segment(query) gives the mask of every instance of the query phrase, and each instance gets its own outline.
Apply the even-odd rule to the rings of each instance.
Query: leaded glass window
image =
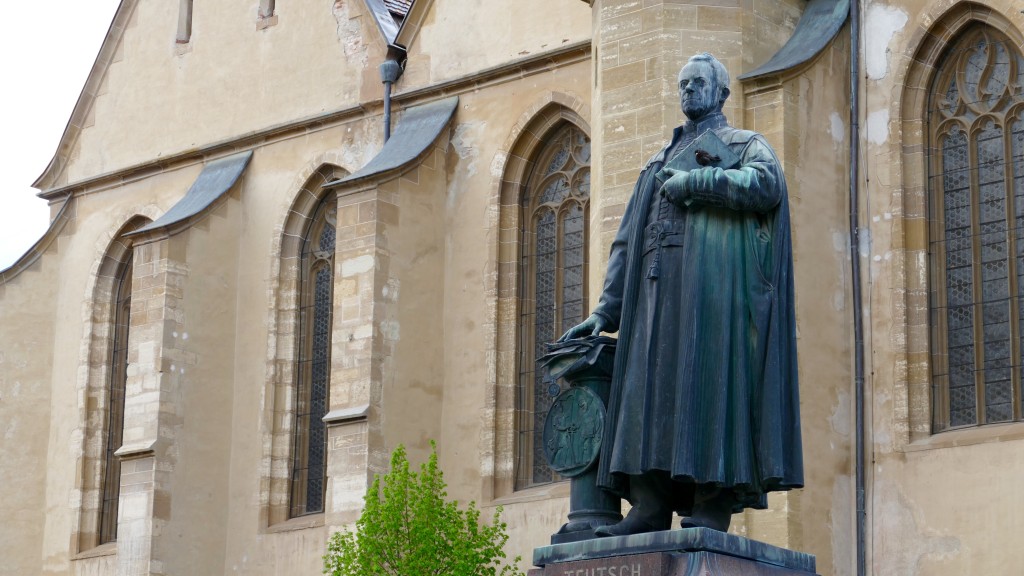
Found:
[[[536,360],[546,352],[546,344],[555,340],[565,331],[583,320],[586,309],[587,246],[590,180],[590,141],[586,134],[573,124],[566,123],[552,132],[535,158],[522,201],[521,226],[519,353],[518,414],[518,438],[516,472],[516,488],[552,482],[559,479],[545,462],[541,437],[545,418],[554,399],[567,385],[563,382],[551,382],[539,368]]]
[[[327,411],[329,397],[333,295],[333,281],[336,223],[336,208],[332,199],[329,195],[318,206],[305,235],[300,262],[300,301],[298,325],[296,387],[291,499],[291,517],[323,512],[326,486],[326,429],[322,419]]]
[[[118,268],[113,300],[113,319],[112,340],[107,403],[104,463],[101,481],[102,495],[99,524],[99,544],[116,541],[120,478],[120,459],[114,454],[122,446],[128,359],[128,340],[130,321],[132,275],[132,258],[129,250],[128,260]]]
[[[928,121],[930,149],[931,228],[930,232],[933,407],[933,428],[937,431],[961,427],[1021,420],[1022,321],[1024,288],[1024,77],[1024,58],[1005,36],[987,27],[970,31],[951,46],[938,68],[931,94]]]

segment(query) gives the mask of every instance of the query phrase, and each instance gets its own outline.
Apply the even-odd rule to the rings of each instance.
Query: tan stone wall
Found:
[[[177,175],[157,175],[146,181],[136,182],[98,194],[78,197],[73,232],[57,253],[50,256],[59,271],[51,280],[55,293],[51,302],[45,304],[54,315],[52,376],[48,381],[52,396],[50,417],[47,422],[48,449],[45,454],[46,468],[46,500],[38,505],[46,508],[45,532],[39,566],[56,573],[69,572],[69,558],[80,555],[89,556],[79,543],[79,531],[90,524],[83,516],[95,513],[89,502],[89,477],[92,472],[87,455],[96,451],[92,444],[97,438],[89,432],[96,423],[96,396],[89,389],[108,387],[108,383],[93,370],[96,352],[89,344],[105,334],[103,305],[109,305],[109,293],[101,289],[104,259],[109,252],[115,233],[135,216],[154,218],[173,203],[176,195],[166,190],[184,187],[197,171],[187,168]],[[79,560],[75,570],[112,563],[108,556],[99,556]],[[96,307],[97,297],[105,301]],[[34,290],[30,284],[25,289]]]
[[[363,3],[357,0],[330,2],[307,0],[284,3],[277,7],[278,24],[257,31],[257,4],[235,0],[210,4],[197,3],[194,10],[191,42],[183,47],[175,43],[179,2],[126,2],[133,10],[83,126],[62,183],[75,181],[228,139],[245,133],[353,106],[360,102],[364,71],[369,71],[375,100],[383,97],[375,67],[383,57],[383,42]],[[362,156],[360,165],[370,159]]]
[[[790,493],[769,512],[747,512],[746,519],[753,533],[770,542],[778,538],[790,547],[816,554],[821,574],[849,574],[853,536],[853,469],[852,371],[850,362],[852,325],[849,278],[847,194],[849,177],[848,152],[848,43],[843,31],[810,67],[788,77],[777,87],[750,83],[747,99],[747,127],[765,134],[782,160],[789,190],[793,240],[798,350],[806,488]]]
[[[411,88],[457,79],[513,61],[544,53],[568,45],[588,41],[590,37],[590,9],[580,0],[553,2],[542,0],[527,0],[514,3],[475,3],[462,0],[428,0],[429,12],[408,45],[409,59],[403,84]],[[532,18],[525,15],[544,15],[539,18]]]
[[[125,1],[126,15],[122,40],[111,48],[110,64],[99,75],[94,97],[91,92],[81,121],[68,132],[76,135],[60,185],[229,139],[242,134],[361,105],[379,111],[383,94],[377,67],[383,59],[386,46],[374,20],[361,0],[289,2],[276,7],[274,24],[258,26],[258,9],[253,2],[237,0],[194,6],[191,41],[182,45],[175,42],[178,17],[178,2]],[[584,2],[549,3],[542,0],[488,7],[485,14],[475,4],[463,6],[460,0],[437,0],[415,39],[406,87],[418,87],[465,76],[476,71],[588,39],[590,15]],[[543,20],[525,20],[517,15],[522,11],[547,14]],[[211,95],[214,88],[218,94],[231,94],[230,100]]]
[[[197,573],[224,565],[233,490],[229,456],[236,425],[234,398],[251,388],[233,376],[238,362],[233,352],[237,339],[249,333],[246,327],[250,322],[233,303],[238,292],[238,272],[233,264],[244,246],[237,241],[244,222],[240,195],[249,189],[244,182],[186,232],[169,239],[171,258],[187,267],[185,273],[173,280],[169,273],[167,295],[180,286],[180,301],[171,322],[163,322],[163,349],[161,368],[172,382],[164,382],[160,411],[168,414],[159,435],[170,440],[167,457],[156,462],[165,465],[168,476],[165,499],[157,487],[153,515],[163,522],[154,545],[153,558],[162,564],[164,575]],[[180,542],[190,542],[191,553],[182,555]]]
[[[50,449],[48,430],[50,425],[55,324],[52,303],[56,298],[59,274],[57,258],[58,242],[27,270],[0,286],[0,322],[5,336],[0,342],[0,438],[0,452],[3,463],[0,467],[0,485],[4,486],[5,496],[0,499],[0,517],[5,518],[0,544],[4,551],[5,560],[0,573],[7,575],[37,573],[41,561],[46,521],[45,503],[49,476],[45,455]]]
[[[461,98],[453,122],[421,163],[404,173],[340,192],[331,408],[370,406],[367,420],[330,427],[328,513],[286,522],[272,511],[286,504],[293,271],[282,256],[289,242],[289,212],[315,191],[303,189],[326,163],[346,172],[358,171],[381,147],[377,45],[360,3],[306,1],[278,6],[279,22],[256,30],[255,2],[199,6],[188,50],[174,48],[175,3],[140,3],[108,74],[67,175],[71,181],[150,161],[146,170],[83,187],[76,192],[76,220],[61,239],[29,270],[0,287],[0,422],[5,423],[0,481],[21,497],[0,499],[8,573],[110,574],[138,566],[153,573],[317,574],[328,532],[354,519],[362,488],[404,442],[415,462],[435,438],[452,497],[477,501],[486,513],[503,504],[514,556],[544,543],[565,517],[568,485],[512,490],[517,185],[525,173],[532,128],[569,117],[590,130],[593,141],[591,295],[597,297],[610,238],[641,165],[680,120],[674,77],[687,54],[711,48],[727,62],[734,76],[763,62],[790,34],[804,2],[719,0],[691,4],[602,0],[496,7],[491,20],[455,0],[436,0],[413,43],[406,75],[396,86],[396,122],[403,108],[453,93]],[[952,0],[871,1],[865,9],[864,222],[872,467],[870,549],[875,574],[1000,573],[1019,562],[1011,539],[1024,528],[1016,513],[1023,424],[930,435],[929,418],[920,88],[928,85],[928,67],[914,68],[920,45],[947,37],[955,27],[941,19],[963,4]],[[734,124],[763,132],[781,156],[791,189],[807,488],[771,499],[771,510],[736,516],[735,531],[819,555],[819,573],[853,574],[851,309],[847,250],[848,42],[844,32],[812,65],[781,78],[734,86],[728,113]],[[197,155],[163,163],[157,158],[245,136],[249,131],[367,102],[302,130],[273,133],[245,145],[256,148],[246,175],[222,202],[185,233],[139,246],[139,330],[132,332],[133,441],[160,440],[125,463],[125,535],[106,550],[85,550],[99,396],[89,391],[105,384],[92,343],[106,319],[96,302],[102,259],[117,230],[138,215],[156,219],[184,195],[205,160]],[[1024,17],[1010,0],[958,12],[1009,30],[1024,30]],[[510,65],[547,50],[563,50],[553,63]],[[209,87],[237,96],[238,105],[212,105]],[[162,285],[178,302],[141,292]],[[457,80],[482,68],[494,68],[483,79]],[[584,46],[594,26],[593,61]]]
[[[417,167],[380,187],[380,195],[372,214],[383,237],[378,250],[375,283],[379,308],[373,321],[379,340],[379,392],[370,397],[371,412],[370,433],[370,472],[379,473],[387,470],[391,452],[399,442],[406,446],[411,457],[424,462],[430,449],[429,440],[442,441],[444,416],[443,399],[450,381],[444,356],[448,338],[437,338],[445,329],[445,280],[441,271],[445,268],[446,191],[448,180],[448,127]]]
[[[471,81],[444,88],[462,99],[449,131],[415,170],[339,199],[339,241],[332,409],[370,403],[369,421],[330,428],[332,483],[328,515],[275,523],[271,509],[282,502],[274,486],[287,464],[275,440],[288,416],[286,343],[293,289],[281,255],[288,241],[286,223],[311,175],[327,161],[353,173],[380,149],[379,116],[358,111],[259,143],[243,180],[219,205],[185,233],[138,246],[138,329],[133,331],[129,443],[158,442],[126,461],[124,533],[104,555],[71,559],[82,552],[68,543],[84,511],[72,495],[84,481],[72,462],[86,453],[59,449],[85,430],[82,392],[91,385],[88,354],[54,358],[54,415],[50,421],[49,515],[44,557],[51,572],[103,573],[119,565],[121,572],[184,573],[205,569],[252,573],[317,572],[327,532],[351,520],[368,473],[382,470],[394,445],[405,442],[414,460],[424,459],[428,439],[436,439],[453,497],[477,501],[488,511],[503,504],[512,536],[508,552],[525,556],[557,529],[566,511],[567,484],[515,492],[511,489],[515,359],[511,349],[499,347],[510,327],[508,282],[517,262],[510,248],[516,200],[508,188],[523,179],[530,131],[547,115],[576,122],[610,147],[599,153],[626,164],[603,172],[616,186],[595,186],[592,228],[608,237],[641,162],[659,146],[680,117],[673,87],[683,48],[662,47],[650,63],[644,42],[622,36],[615,48],[618,60],[598,74],[604,83],[633,69],[644,74],[604,93],[603,107],[614,97],[631,104],[653,98],[628,134],[636,153],[623,154],[608,122],[592,123],[593,62],[582,52],[564,57],[566,64],[514,67],[490,73],[483,87]],[[249,114],[207,118],[189,82],[212,77],[213,47],[233,55],[201,29],[202,11],[197,11],[191,50],[164,53],[138,44],[113,65],[92,126],[86,128],[71,180],[154,159],[158,148],[171,153],[300,116],[315,108],[316,91],[280,108],[257,96]],[[127,183],[103,182],[82,190],[80,220],[68,252],[49,257],[60,265],[57,313],[84,317],[55,325],[56,350],[79,350],[91,333],[95,269],[115,230],[135,214],[156,218],[182,196],[201,168],[199,157],[172,162]],[[466,23],[432,15],[423,26],[407,77],[397,86],[398,109],[434,96],[414,94],[426,85],[554,48],[543,25],[530,34],[499,18],[463,36],[451,34]],[[757,124],[798,170],[821,159],[802,155],[796,127],[831,97],[808,94],[810,84],[831,80],[837,66],[830,61],[791,83],[763,112],[741,113],[746,96],[737,83],[731,111],[735,122]],[[642,11],[638,33],[646,39],[700,32],[717,40],[736,74],[780,39],[741,45],[738,33],[721,29],[746,14],[741,7],[672,7]],[[803,537],[793,510],[817,523],[832,513],[830,488],[774,500],[772,513],[738,520],[738,531],[828,555],[832,542]],[[171,9],[140,5],[125,39],[129,48],[171,15]],[[586,39],[590,14],[583,3],[563,5],[566,36],[557,46]],[[159,58],[178,65],[175,93],[165,96],[148,93],[149,75],[160,75]],[[791,5],[779,2],[756,14],[759,29],[792,28]],[[834,197],[823,194],[793,208],[803,214],[835,213]],[[827,386],[807,421],[817,422],[833,413],[836,392]],[[286,98],[301,82],[282,71],[266,99]],[[279,23],[261,32],[239,29],[224,35],[285,36],[290,14],[281,10]],[[308,58],[305,44],[282,56],[318,65],[330,49]],[[605,248],[597,247],[591,262],[592,287],[600,283]],[[332,79],[348,74],[334,63],[317,89],[336,90]],[[194,129],[169,122],[187,110],[202,124]],[[109,110],[118,94],[127,120],[112,123]],[[334,41],[315,27],[307,30],[314,48]],[[246,96],[245,78],[241,73],[224,90]],[[198,539],[205,543],[187,556],[174,542]],[[818,371],[806,380],[842,381],[843,376]],[[460,58],[421,60],[450,47]],[[170,125],[166,140],[139,140]],[[793,182],[794,195],[821,182]],[[346,82],[374,72],[370,61]],[[810,227],[804,244],[820,245]],[[805,314],[816,316],[822,304],[814,302]],[[227,6],[218,26],[233,21]],[[811,330],[812,339],[836,337]],[[836,479],[829,467],[823,487]],[[163,294],[142,292],[163,285]],[[368,255],[373,267],[358,265]]]
[[[866,295],[869,332],[869,445],[875,465],[869,469],[869,560],[875,573],[943,575],[1004,572],[1021,563],[1021,551],[1006,538],[1024,528],[1017,510],[1023,501],[1011,478],[1018,478],[1024,425],[1018,423],[931,434],[931,376],[928,316],[928,220],[923,116],[936,58],[957,33],[973,23],[986,23],[1021,41],[1024,22],[1018,3],[1003,0],[975,3],[946,0],[916,0],[904,2],[873,2],[865,8],[865,107],[862,118],[864,129],[864,222],[872,240],[862,256],[869,289]]]

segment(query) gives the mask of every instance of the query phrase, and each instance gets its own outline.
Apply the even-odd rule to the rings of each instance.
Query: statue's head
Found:
[[[678,81],[681,108],[684,114],[692,121],[697,121],[712,113],[720,112],[730,93],[729,86],[729,74],[723,64],[712,55],[706,52],[692,56],[679,72]]]

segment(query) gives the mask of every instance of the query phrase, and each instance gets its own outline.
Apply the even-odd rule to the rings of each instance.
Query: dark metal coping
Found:
[[[388,45],[393,44],[397,36],[399,29],[389,9],[384,0],[366,0],[366,3],[373,15],[379,30],[384,37]]]
[[[698,552],[702,551],[722,554],[812,574],[816,573],[816,558],[812,555],[794,551],[708,528],[699,527],[679,530],[669,530],[616,537],[598,538],[569,543],[534,548],[533,565],[541,567],[559,563],[617,557],[627,555],[664,552]]]
[[[850,0],[810,0],[790,39],[769,61],[752,71],[738,76],[740,80],[753,79],[789,70],[807,62],[817,56],[836,35],[846,20],[850,9]]]
[[[46,251],[59,236],[70,220],[74,219],[76,210],[72,209],[74,200],[71,195],[67,195],[61,207],[40,239],[35,242],[26,252],[6,268],[0,269],[0,287],[7,283],[34,264]]]
[[[457,95],[442,100],[409,108],[404,112],[394,133],[381,150],[365,167],[344,178],[326,183],[323,187],[331,187],[363,180],[401,168],[415,160],[428,149],[448,124],[455,112],[458,102]]]
[[[239,153],[207,163],[185,196],[157,220],[124,236],[132,236],[171,226],[199,214],[227,192],[236,182],[247,166],[253,155],[252,150]]]

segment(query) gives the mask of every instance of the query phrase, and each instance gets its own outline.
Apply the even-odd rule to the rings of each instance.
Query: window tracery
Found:
[[[1021,391],[1024,312],[1020,299],[1024,296],[1024,59],[1008,39],[991,28],[977,28],[964,34],[949,50],[936,75],[929,112],[931,212],[931,295],[933,410],[933,430],[939,430],[1018,420],[1022,418]]]
[[[590,140],[582,130],[569,122],[553,132],[537,155],[533,172],[527,180],[527,190],[522,199],[520,278],[519,363],[517,488],[552,482],[559,479],[547,465],[543,455],[542,437],[544,420],[554,399],[568,385],[563,382],[550,382],[537,365],[537,359],[546,354],[546,344],[555,340],[565,331],[583,320],[586,306],[587,247],[590,180]]]

